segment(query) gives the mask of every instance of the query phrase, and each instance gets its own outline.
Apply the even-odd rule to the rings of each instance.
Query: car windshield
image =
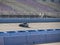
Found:
[[[26,17],[35,18],[33,17],[37,18],[36,17],[49,18],[60,18],[60,0],[0,0],[0,18],[4,18],[8,17],[13,18],[23,18],[21,17],[28,18]]]

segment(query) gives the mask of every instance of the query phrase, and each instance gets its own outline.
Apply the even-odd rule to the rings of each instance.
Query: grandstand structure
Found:
[[[60,0],[0,0],[0,45],[18,45],[16,44],[21,45],[60,45],[60,5],[59,7],[60,3]],[[24,42],[23,40],[24,38]],[[41,42],[40,40],[41,38]],[[50,39],[52,40],[49,40]]]
[[[59,13],[60,15],[60,8],[59,4],[51,3],[52,2],[48,3],[43,1],[37,0],[36,1],[32,0],[28,1],[30,0],[24,0],[26,1],[22,0],[23,1],[19,0],[11,0],[13,1],[9,0],[1,0],[0,3],[0,14],[5,15],[44,15],[44,14],[49,16],[53,16],[54,15],[56,17],[60,17]],[[48,5],[47,6],[47,4],[48,4]],[[59,16],[56,16],[57,15]]]

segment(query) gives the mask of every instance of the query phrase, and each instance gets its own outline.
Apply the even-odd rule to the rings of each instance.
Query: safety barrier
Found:
[[[0,18],[0,23],[24,23],[25,22],[29,23],[42,22],[60,22],[60,18]]]
[[[0,45],[23,45],[36,44],[40,44],[47,43],[60,42],[60,29],[48,29],[46,30],[32,30],[20,31],[10,31],[4,32],[0,32]]]

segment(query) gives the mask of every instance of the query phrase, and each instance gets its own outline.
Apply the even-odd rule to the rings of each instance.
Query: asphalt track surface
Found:
[[[47,22],[49,23],[29,23],[29,28],[23,27],[18,27],[20,26],[18,25],[22,23],[2,23],[0,25],[0,31],[4,31],[2,32],[6,31],[10,31],[23,30],[33,30],[44,29],[44,30],[47,29],[59,29],[60,27],[60,22],[50,22],[52,23]]]

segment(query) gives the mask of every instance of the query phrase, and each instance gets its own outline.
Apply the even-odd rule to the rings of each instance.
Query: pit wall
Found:
[[[39,22],[37,23],[42,22],[60,22],[60,18],[0,18],[0,23],[34,23]]]

